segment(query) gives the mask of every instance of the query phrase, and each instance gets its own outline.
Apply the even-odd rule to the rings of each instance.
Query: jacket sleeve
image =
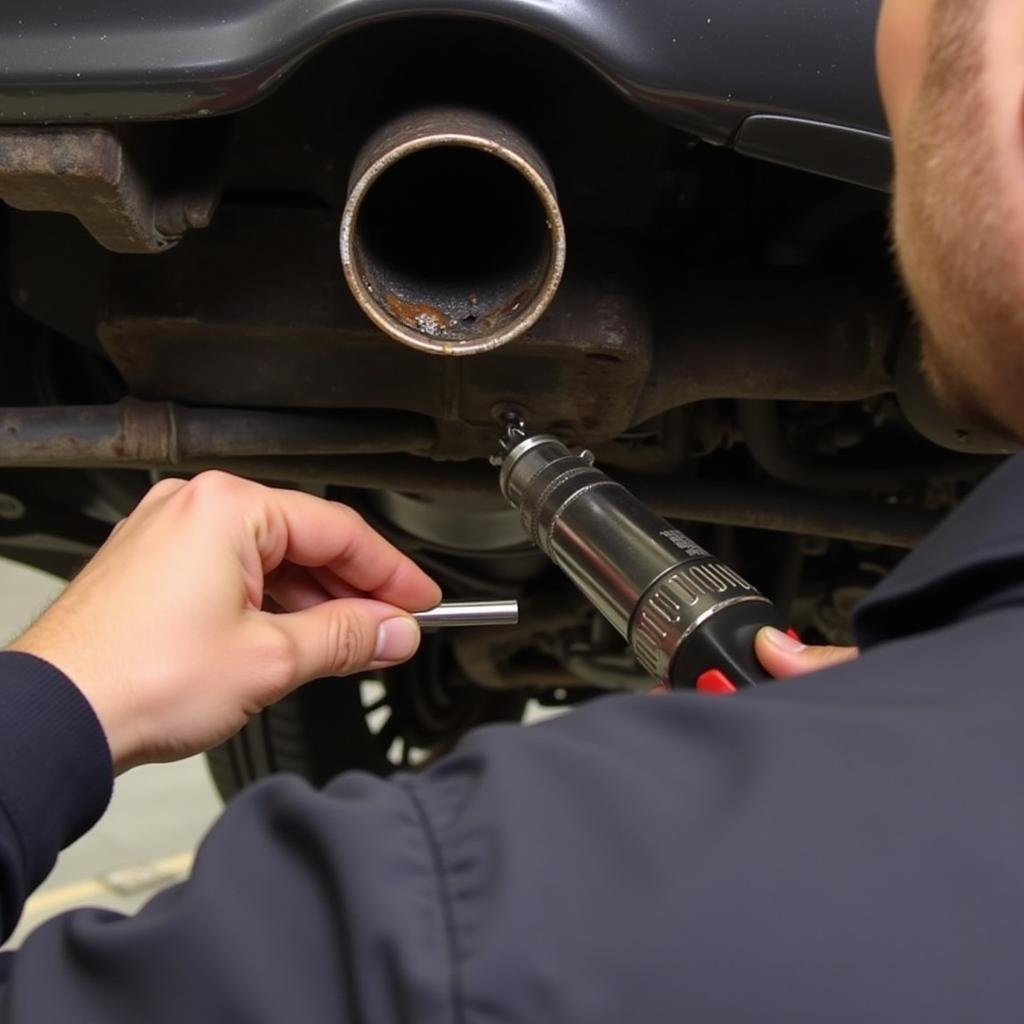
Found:
[[[88,701],[66,676],[43,660],[22,653],[0,652],[0,943],[14,930],[26,898],[51,870],[59,851],[90,828],[100,817],[109,801],[113,779],[110,752],[100,725]]]
[[[73,911],[47,922],[31,933],[0,976],[0,1021],[4,1024],[96,1024],[243,1021],[247,1024],[402,1021],[448,1024],[456,1019],[449,939],[435,859],[418,806],[405,786],[352,772],[318,792],[296,777],[279,777],[254,786],[234,800],[200,846],[190,881],[156,895],[134,918],[95,909]]]

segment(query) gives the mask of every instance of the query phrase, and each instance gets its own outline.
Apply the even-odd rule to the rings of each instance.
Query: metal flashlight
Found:
[[[737,573],[643,505],[634,496],[595,467],[589,451],[577,456],[554,436],[526,436],[520,424],[508,423],[502,445],[500,484],[505,499],[520,512],[526,532],[628,642],[641,665],[660,683],[724,694],[769,680],[754,655],[754,639],[761,626],[773,626],[786,632],[787,624],[773,604]]]

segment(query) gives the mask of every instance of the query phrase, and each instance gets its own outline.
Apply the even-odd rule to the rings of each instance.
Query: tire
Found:
[[[320,787],[345,770],[364,770],[383,777],[398,769],[416,769],[444,754],[473,726],[490,722],[521,720],[525,704],[525,694],[479,689],[460,677],[444,636],[426,636],[415,660],[383,674],[379,679],[325,679],[312,682],[253,718],[235,737],[206,754],[216,788],[225,801],[258,779],[277,772],[292,772]]]
[[[366,727],[357,684],[341,680],[323,679],[312,683],[256,716],[232,739],[208,752],[207,759],[216,788],[225,800],[261,777],[278,772],[295,772],[319,787],[351,765],[358,765],[379,774],[386,768],[371,733]]]

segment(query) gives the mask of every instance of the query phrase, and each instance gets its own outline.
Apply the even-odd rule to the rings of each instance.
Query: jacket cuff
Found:
[[[113,768],[110,750],[99,720],[86,698],[67,676],[46,661],[24,652],[1,652],[0,657],[0,807],[6,813],[19,840],[24,861],[25,878],[32,889],[50,872],[58,852],[92,827],[107,808],[113,788]]]

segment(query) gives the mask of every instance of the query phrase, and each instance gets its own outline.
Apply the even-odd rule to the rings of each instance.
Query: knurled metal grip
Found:
[[[630,626],[630,643],[639,662],[655,678],[662,681],[669,679],[674,658],[689,636],[713,615],[738,604],[750,602],[771,603],[734,570],[709,555],[677,567],[656,582],[641,599],[635,610]]]

